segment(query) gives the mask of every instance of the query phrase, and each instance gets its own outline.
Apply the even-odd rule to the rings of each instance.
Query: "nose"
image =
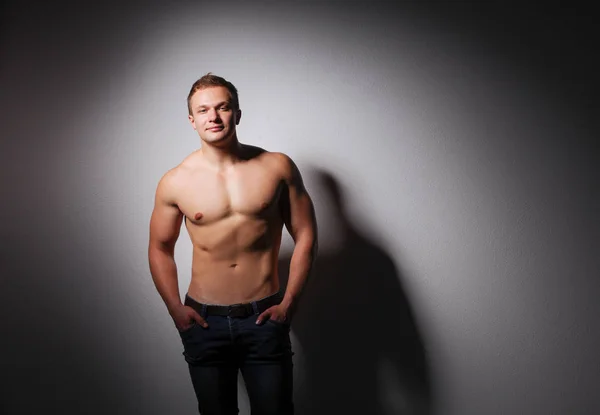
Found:
[[[208,110],[208,118],[211,122],[215,121],[219,119],[219,115],[215,108]]]

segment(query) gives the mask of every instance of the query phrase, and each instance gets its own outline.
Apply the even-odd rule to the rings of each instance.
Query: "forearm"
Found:
[[[315,237],[311,236],[303,238],[298,238],[291,258],[289,274],[287,286],[282,303],[291,308],[295,307],[308,280],[315,260],[317,255],[317,242]]]
[[[181,300],[179,292],[177,269],[174,257],[173,250],[169,250],[156,247],[151,247],[149,250],[149,262],[151,275],[156,288],[170,313],[173,308],[181,304]]]

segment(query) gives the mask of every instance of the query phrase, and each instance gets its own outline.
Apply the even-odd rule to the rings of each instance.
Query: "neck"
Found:
[[[203,142],[200,152],[208,163],[218,168],[222,168],[230,166],[238,162],[241,158],[242,146],[235,136],[224,145],[220,146],[216,146]]]

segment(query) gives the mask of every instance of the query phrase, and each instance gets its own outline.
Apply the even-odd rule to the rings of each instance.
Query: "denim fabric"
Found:
[[[206,329],[195,323],[189,329],[179,332],[184,348],[183,354],[188,365],[191,378],[198,402],[199,413],[203,415],[230,415],[238,413],[237,390],[238,369],[241,371],[249,397],[252,415],[292,415],[294,411],[292,400],[293,385],[292,360],[293,355],[289,333],[291,325],[268,320],[260,325],[255,324],[258,314],[242,318],[219,316],[203,316],[209,325]]]

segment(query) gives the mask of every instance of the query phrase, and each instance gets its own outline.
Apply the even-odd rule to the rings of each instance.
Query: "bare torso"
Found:
[[[233,304],[263,298],[278,291],[277,262],[283,226],[281,197],[285,190],[277,154],[244,145],[246,156],[239,162],[219,172],[204,162],[200,153],[196,151],[174,170],[173,190],[177,206],[185,218],[185,224],[193,246],[192,273],[188,295],[200,302],[211,304]]]

